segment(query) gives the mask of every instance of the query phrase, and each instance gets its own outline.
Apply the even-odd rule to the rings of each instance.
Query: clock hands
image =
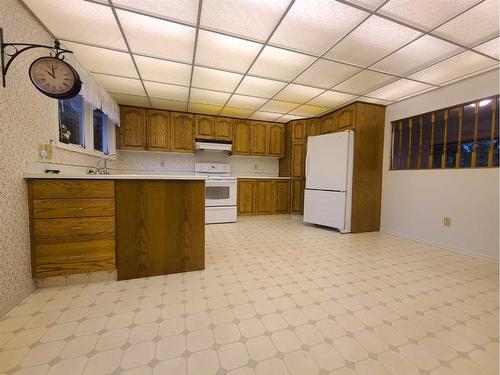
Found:
[[[47,70],[43,69],[46,73],[48,73],[52,78],[56,78],[55,77],[54,73],[52,73]]]

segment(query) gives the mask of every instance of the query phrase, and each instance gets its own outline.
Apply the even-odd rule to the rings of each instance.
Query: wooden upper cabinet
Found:
[[[146,147],[146,139],[145,135],[146,131],[146,109],[127,107],[120,107],[121,124],[120,125],[121,129],[119,131],[120,139],[119,144],[121,149],[140,150],[144,150]]]
[[[344,108],[339,110],[336,114],[337,118],[338,129],[354,128],[355,122],[356,104],[352,104],[347,107]]]
[[[336,113],[332,113],[327,115],[321,119],[320,130],[320,134],[325,134],[333,132],[337,129],[337,120]]]
[[[305,166],[306,150],[306,146],[305,142],[300,144],[294,144],[292,148],[292,177],[296,178],[297,177],[305,177]]]
[[[284,214],[289,212],[290,200],[290,196],[289,192],[290,188],[290,184],[289,180],[275,180],[274,199],[274,212],[277,214]]]
[[[305,120],[306,126],[306,137],[313,136],[321,134],[321,123],[320,119],[308,119],[310,120]]]
[[[284,151],[285,129],[285,125],[283,124],[271,123],[269,126],[269,142],[268,155],[271,156],[284,157]]]
[[[305,140],[306,136],[306,121],[304,120],[297,120],[299,121],[294,121],[292,127],[292,142],[301,142]]]
[[[171,115],[171,151],[175,152],[194,153],[194,141],[193,137],[194,117],[192,114],[172,112]]]
[[[219,117],[215,117],[214,132],[215,139],[220,140],[225,140],[229,141],[232,140],[233,126],[233,120],[229,118]]]
[[[147,150],[156,151],[170,151],[170,112],[165,111],[147,110],[146,146]]]
[[[246,120],[242,120],[234,119],[233,122],[233,148],[232,153],[235,155],[250,155],[250,149],[251,127],[251,123]]]
[[[256,180],[255,185],[255,208],[256,214],[273,214],[274,210],[274,181],[270,180]]]
[[[254,194],[255,190],[254,180],[246,180],[238,179],[237,186],[237,205],[238,215],[251,215],[255,214]]]
[[[268,143],[269,127],[268,123],[255,121],[251,123],[251,154],[254,155],[263,155],[263,156],[268,154]]]
[[[214,116],[200,115],[194,115],[196,131],[196,138],[212,139],[215,137]]]

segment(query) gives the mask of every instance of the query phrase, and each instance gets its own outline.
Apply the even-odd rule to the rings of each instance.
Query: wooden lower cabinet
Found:
[[[286,214],[290,212],[290,180],[275,180],[274,185],[274,212],[277,214]]]
[[[238,215],[255,215],[255,202],[254,198],[255,192],[255,187],[254,180],[246,180],[238,179],[237,188],[237,205]]]
[[[289,185],[290,183],[288,179],[238,179],[238,196],[237,203],[238,215],[259,215],[282,214],[289,213],[290,190]]]
[[[275,183],[271,180],[255,180],[255,210],[257,215],[265,215],[274,213],[274,187]]]

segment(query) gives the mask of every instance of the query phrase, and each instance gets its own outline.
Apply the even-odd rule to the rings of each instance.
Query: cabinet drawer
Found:
[[[53,198],[114,198],[114,181],[111,180],[101,181],[61,179],[61,180],[40,179],[31,181],[31,191],[32,197],[36,199]]]
[[[112,270],[116,268],[115,252],[106,252],[108,253],[90,254],[82,254],[71,256],[65,256],[43,257],[37,258],[34,266],[35,268],[35,276],[40,278],[88,272],[108,270]]]
[[[99,198],[97,199],[33,199],[33,216],[35,219],[44,218],[62,218],[81,217],[104,216],[114,216],[115,209],[114,198]]]

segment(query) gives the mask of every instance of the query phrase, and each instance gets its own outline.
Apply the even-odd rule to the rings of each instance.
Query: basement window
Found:
[[[79,95],[73,98],[65,100],[59,100],[59,141],[65,144],[71,144],[83,147],[85,146],[85,134],[84,115],[85,107],[83,97]]]
[[[106,154],[110,153],[109,152],[108,147],[108,123],[109,121],[108,116],[98,109],[93,109],[93,137],[94,143],[93,141],[94,150],[100,151]]]

